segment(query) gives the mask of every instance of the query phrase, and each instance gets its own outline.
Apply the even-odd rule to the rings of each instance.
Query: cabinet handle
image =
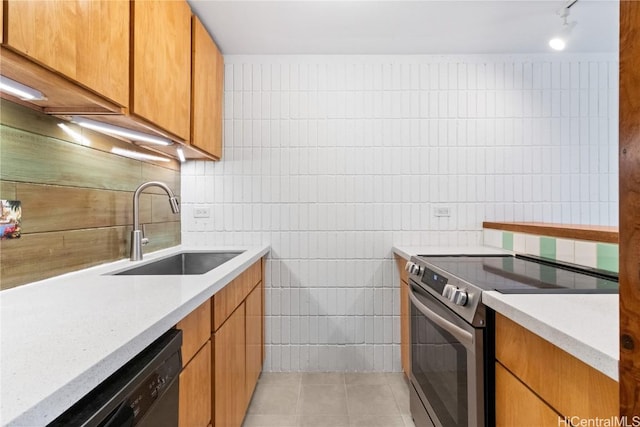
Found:
[[[417,298],[412,288],[409,289],[409,294],[411,301],[420,312],[434,323],[452,335],[469,350],[473,351],[474,340],[473,335],[454,324],[441,317],[430,309],[420,301]]]

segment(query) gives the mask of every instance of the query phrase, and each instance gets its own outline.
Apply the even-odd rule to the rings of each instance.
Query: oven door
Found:
[[[411,356],[411,373],[410,377],[417,399],[412,400],[412,414],[416,420],[424,417],[423,408],[435,426],[454,427],[485,427],[484,383],[483,328],[475,328],[459,317],[418,285],[412,282],[410,287],[411,315],[410,334]],[[420,401],[424,407],[418,407]]]

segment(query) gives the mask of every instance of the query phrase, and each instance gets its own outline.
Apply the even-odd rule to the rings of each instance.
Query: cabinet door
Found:
[[[404,268],[406,263],[406,260],[396,255],[396,263],[400,278],[400,311],[401,353],[401,360],[402,368],[406,376],[409,376],[411,367],[410,362],[409,310],[409,295],[408,274]]]
[[[181,349],[183,364],[187,364],[196,353],[210,337],[211,302],[208,300],[197,308],[177,324],[177,328],[183,330],[183,341]]]
[[[179,427],[196,427],[209,425],[211,421],[211,363],[212,359],[211,354],[211,343],[209,340],[206,344],[184,368],[180,375]]]
[[[7,2],[7,30],[5,43],[14,50],[102,95],[120,105],[127,106],[129,95],[129,3],[121,1],[98,0],[94,1],[77,0],[27,1],[12,0]]]
[[[194,15],[192,26],[192,105],[191,128],[191,144],[219,159],[222,157],[222,117],[224,60],[216,45],[198,18]]]
[[[561,413],[568,416],[579,416],[584,419],[609,418],[617,414],[619,409],[619,387],[617,382],[561,349],[506,317],[496,312],[495,356],[499,362],[530,389]]]
[[[243,302],[216,332],[214,336],[214,425],[224,427],[241,427],[246,407],[245,352],[246,345],[245,338],[245,306]]]
[[[146,120],[186,141],[189,139],[190,121],[191,61],[191,11],[185,0],[134,0],[133,5],[133,60],[131,113]]]
[[[262,332],[263,328],[263,311],[262,288],[262,282],[254,288],[245,301],[246,315],[246,399],[247,405],[250,400],[261,372],[263,360],[262,359],[263,336]]]
[[[400,311],[401,345],[401,360],[402,368],[406,376],[409,377],[411,368],[410,361],[410,342],[409,327],[409,286],[407,282],[401,281],[400,284]]]
[[[496,427],[509,427],[526,424],[526,425],[543,427],[547,426],[552,427],[560,425],[559,420],[563,419],[558,414],[500,364],[496,363],[495,373],[496,377],[495,395],[496,415]]]

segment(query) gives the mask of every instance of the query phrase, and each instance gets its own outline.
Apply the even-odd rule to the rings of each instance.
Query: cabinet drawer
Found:
[[[259,260],[251,266],[226,286],[213,296],[213,302],[212,331],[216,331],[249,294],[256,284],[260,282],[262,277],[262,261]]]
[[[211,305],[210,300],[208,300],[197,308],[178,323],[177,328],[183,331],[182,355],[183,365],[186,365],[197,352],[207,341],[210,337],[210,331],[209,324],[211,316]]]
[[[566,416],[578,416],[582,418],[608,418],[618,414],[619,398],[618,383],[605,375],[502,315],[496,313],[496,359],[539,396],[557,411]]]
[[[560,416],[534,393],[529,389],[499,363],[495,363],[496,387],[495,393],[496,399],[496,427],[510,427],[520,425],[526,420],[527,425],[544,427],[545,426],[555,427],[559,425]]]

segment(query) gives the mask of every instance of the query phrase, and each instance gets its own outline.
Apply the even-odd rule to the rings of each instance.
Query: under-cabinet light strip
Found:
[[[115,147],[111,149],[111,153],[139,160],[149,160],[154,161],[169,162],[170,159],[163,157],[138,152]]]
[[[77,116],[73,116],[71,121],[83,127],[103,133],[119,136],[133,141],[146,142],[153,144],[167,146],[174,144],[170,139],[147,134],[121,127]]]
[[[19,98],[23,100],[32,101],[46,100],[47,99],[42,92],[8,78],[4,76],[0,76],[0,90],[4,92],[8,93]]]
[[[179,147],[179,148],[176,149],[177,154],[180,161],[181,162],[185,162],[186,160],[183,149]]]
[[[86,146],[90,146],[91,145],[91,141],[86,137],[82,135],[78,132],[72,129],[67,125],[63,123],[59,123],[58,125],[63,131],[77,142],[81,144]]]

